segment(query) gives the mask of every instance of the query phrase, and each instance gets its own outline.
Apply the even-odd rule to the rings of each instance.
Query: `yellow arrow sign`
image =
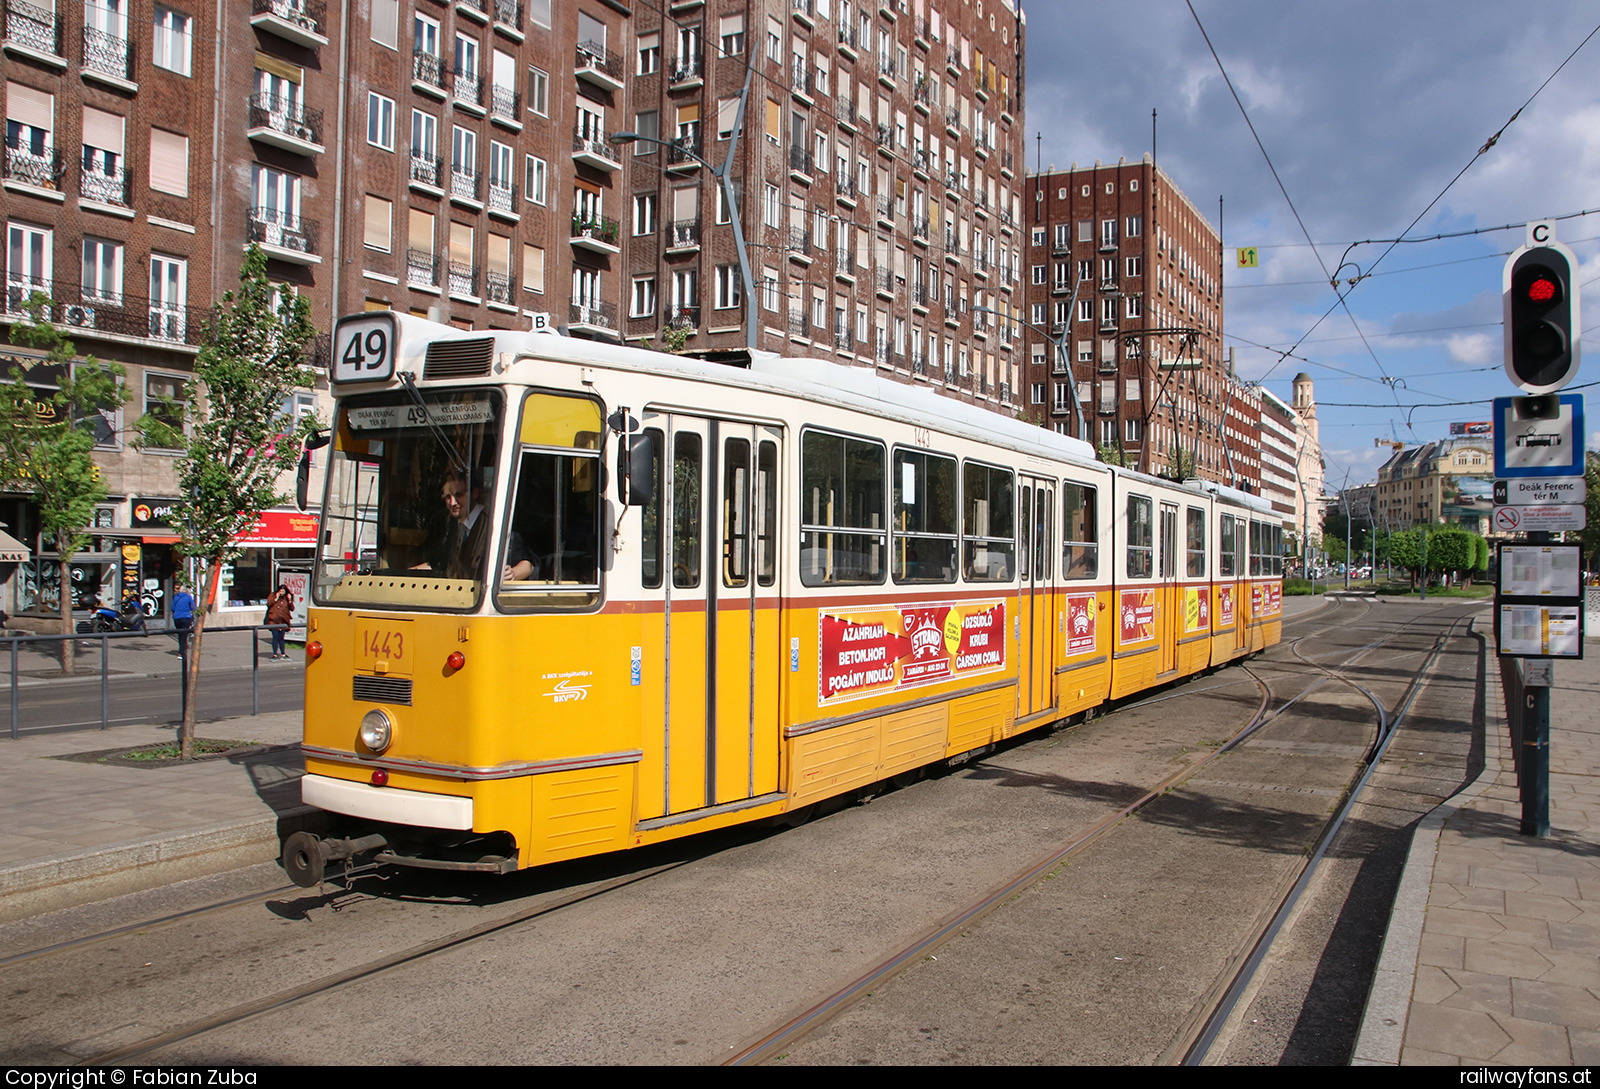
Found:
[[[1254,268],[1259,266],[1258,251],[1256,247],[1239,247],[1237,251],[1237,268]]]

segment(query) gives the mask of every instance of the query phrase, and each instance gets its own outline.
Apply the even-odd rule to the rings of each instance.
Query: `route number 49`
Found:
[[[386,319],[373,318],[342,323],[339,327],[335,353],[333,378],[336,382],[388,380],[394,374],[394,328]]]

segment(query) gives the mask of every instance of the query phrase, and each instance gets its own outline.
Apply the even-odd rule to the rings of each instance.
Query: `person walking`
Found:
[[[187,582],[180,579],[176,584],[176,588],[171,605],[171,616],[177,632],[178,646],[178,653],[181,659],[186,659],[189,634],[193,626],[194,620],[195,599],[189,591]]]
[[[292,618],[293,599],[285,584],[280,583],[269,597],[264,622],[271,628],[272,646],[271,659],[276,660],[285,660],[289,657],[286,651],[285,637]]]

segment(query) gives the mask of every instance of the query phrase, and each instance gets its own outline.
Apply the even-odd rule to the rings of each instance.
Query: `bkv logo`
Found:
[[[543,694],[547,697],[552,698],[557,704],[572,701],[581,701],[587,698],[589,685],[573,685],[567,680],[563,680],[552,690]]]

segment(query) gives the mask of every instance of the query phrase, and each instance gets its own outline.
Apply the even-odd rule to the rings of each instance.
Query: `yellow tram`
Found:
[[[1097,463],[1090,446],[936,394],[831,362],[758,356],[748,370],[537,332],[462,331],[386,311],[340,320],[331,374],[338,399],[307,632],[303,800],[340,817],[338,835],[289,837],[283,864],[301,885],[316,884],[330,861],[367,855],[405,865],[500,873],[784,814],[952,758],[1273,644],[1281,633],[1281,526],[1262,499],[1202,482],[1178,484]]]

